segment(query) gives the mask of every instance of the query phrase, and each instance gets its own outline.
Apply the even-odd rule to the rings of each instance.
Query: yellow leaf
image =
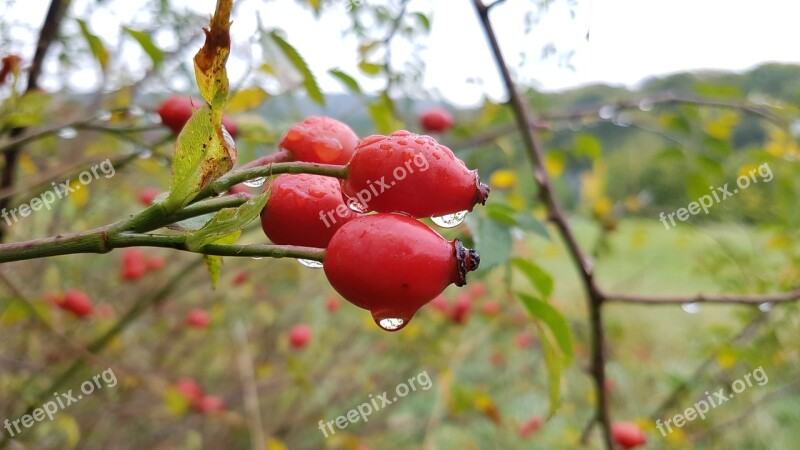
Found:
[[[19,167],[26,175],[30,175],[34,174],[38,172],[38,168],[34,162],[28,154],[23,153],[19,159]]]
[[[169,387],[165,393],[164,400],[168,410],[176,416],[181,417],[186,414],[189,407],[189,400],[182,394],[172,387]]]
[[[704,128],[706,133],[713,138],[721,140],[727,140],[730,136],[733,128],[738,122],[738,115],[734,113],[723,113],[717,118],[707,123]]]
[[[269,438],[266,446],[266,450],[287,450],[287,446],[282,442],[281,441],[274,438]]]
[[[717,362],[720,368],[724,370],[729,369],[735,365],[738,359],[736,354],[733,350],[729,348],[724,348],[717,356]]]
[[[258,87],[254,87],[235,92],[230,98],[226,107],[226,111],[231,112],[238,112],[253,109],[258,107],[270,96],[267,92]]]
[[[555,153],[548,153],[545,157],[545,167],[547,171],[552,177],[556,178],[560,176],[563,172],[565,165],[563,154]]]
[[[70,183],[70,188],[73,189],[69,196],[69,201],[79,209],[86,205],[89,199],[88,186],[81,183],[77,180],[71,180]]]
[[[230,52],[230,17],[233,0],[218,0],[215,12],[211,19],[209,28],[204,30],[206,39],[203,46],[194,57],[195,73],[197,85],[204,99],[209,103],[216,106],[218,97],[224,101],[227,97],[228,91],[228,81],[225,64]]]
[[[640,212],[642,206],[638,196],[627,196],[624,200],[624,205],[627,211],[634,213]]]
[[[62,413],[55,418],[57,428],[64,434],[66,442],[66,449],[74,449],[80,440],[81,434],[79,426],[73,416]]]
[[[489,181],[492,188],[503,189],[509,189],[514,187],[517,183],[517,178],[516,173],[511,170],[507,169],[502,169],[494,171],[491,175]]]
[[[12,299],[2,307],[2,315],[0,315],[0,322],[5,325],[11,325],[25,319],[29,316],[29,309],[24,305],[22,300],[16,299]]]
[[[776,233],[769,238],[765,245],[767,249],[776,250],[791,247],[792,243],[792,239],[787,234],[781,233]]]
[[[596,201],[593,206],[593,211],[596,216],[601,218],[609,216],[611,212],[613,205],[611,201],[608,197],[603,196]]]

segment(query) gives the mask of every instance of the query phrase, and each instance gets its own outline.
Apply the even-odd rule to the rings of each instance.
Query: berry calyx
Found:
[[[316,163],[343,165],[349,162],[359,142],[359,138],[348,125],[329,117],[310,116],[290,128],[279,142],[279,147],[290,152],[297,161]]]
[[[466,273],[478,268],[479,260],[478,253],[465,249],[458,240],[448,241],[424,224],[406,215],[381,213],[357,218],[343,225],[330,240],[323,263],[323,267],[329,282],[338,293],[355,305],[370,311],[376,323],[387,331],[396,331],[407,325],[418,309],[439,295],[449,284],[466,285]]]
[[[427,132],[444,132],[449,130],[453,126],[454,122],[452,115],[446,109],[439,107],[433,107],[435,108],[430,108],[422,112],[419,117],[419,121],[422,128]]]
[[[374,135],[363,139],[359,144],[349,164],[348,178],[342,182],[342,191],[351,203],[355,202],[363,211],[402,212],[415,217],[443,216],[472,210],[476,203],[484,204],[489,194],[489,187],[479,181],[477,171],[471,170],[446,147],[437,143],[432,137],[399,130],[388,136]]]
[[[289,343],[293,348],[303,348],[307,346],[311,338],[312,331],[309,325],[303,324],[298,324],[291,328],[288,335]]]
[[[188,96],[171,96],[162,102],[157,111],[164,125],[177,135],[182,129],[191,117],[194,111],[200,109],[205,102]],[[222,124],[231,137],[235,138],[238,132],[237,127],[233,121],[226,117],[223,117]]]
[[[67,290],[64,295],[52,296],[52,301],[57,307],[70,312],[77,317],[82,318],[90,316],[94,310],[92,303],[88,295],[82,291],[78,290]]]
[[[191,327],[198,328],[206,328],[211,324],[211,319],[207,311],[197,308],[191,310],[187,313],[186,320],[186,324]]]
[[[611,424],[611,430],[613,441],[626,449],[631,449],[646,444],[647,440],[645,434],[637,424],[633,422],[628,422],[622,421],[620,422],[615,422]]]
[[[271,190],[267,203],[261,213],[261,224],[265,234],[274,244],[325,248],[333,235],[341,226],[359,216],[346,206],[341,195],[340,185],[337,179],[318,175],[304,174],[283,174],[274,178],[266,188]]]

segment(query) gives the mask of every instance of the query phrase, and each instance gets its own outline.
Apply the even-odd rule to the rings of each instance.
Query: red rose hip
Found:
[[[448,130],[452,127],[454,122],[451,114],[446,109],[438,107],[434,107],[426,110],[421,113],[419,119],[421,127],[427,132],[444,132]]]
[[[471,170],[446,147],[437,143],[433,138],[400,130],[388,136],[374,135],[361,140],[349,164],[348,178],[342,182],[342,190],[349,202],[366,211],[391,212],[402,212],[415,217],[435,217],[471,211],[476,203],[484,204],[489,194],[488,186],[479,182],[477,171]]]
[[[611,430],[613,441],[626,449],[634,448],[646,444],[647,440],[645,434],[637,424],[633,422],[623,422],[615,422],[611,424]]]
[[[194,111],[200,109],[205,102],[204,101],[185,96],[171,96],[161,103],[157,111],[164,125],[177,135],[182,129],[191,117]],[[238,131],[235,123],[226,117],[223,117],[222,124],[231,136],[235,138]]]
[[[267,188],[271,188],[270,196],[261,214],[262,228],[267,236],[273,243],[281,245],[293,245],[320,248],[325,248],[338,228],[359,215],[349,209],[343,201],[338,180],[334,178],[308,174],[283,174],[273,179]]]
[[[338,230],[329,243],[323,265],[325,273],[332,287],[346,299],[357,306],[370,311],[376,323],[386,331],[396,331],[407,325],[418,309],[436,297],[450,284],[466,285],[466,273],[478,268],[479,258],[476,252],[464,248],[458,240],[448,241],[424,224],[408,216],[396,214],[376,214],[361,217],[348,222]]]
[[[343,165],[348,163],[358,144],[359,138],[348,125],[329,117],[310,116],[290,128],[279,143],[279,147],[290,152],[297,161],[327,164]]]
[[[294,326],[290,329],[288,337],[290,345],[295,348],[303,348],[307,346],[311,338],[312,334],[312,329],[307,325],[303,324],[299,324]]]

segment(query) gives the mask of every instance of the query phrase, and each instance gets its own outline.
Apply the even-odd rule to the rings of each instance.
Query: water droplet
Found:
[[[343,194],[345,202],[349,209],[355,212],[360,213],[364,213],[368,211],[368,207],[364,204],[356,197],[352,196],[348,194],[343,190]]]
[[[155,113],[149,113],[146,118],[149,122],[156,123],[154,124],[162,123],[161,119],[159,115]]]
[[[606,105],[601,107],[598,113],[598,116],[602,119],[607,120],[611,119],[615,116],[616,112],[616,107],[610,105]]]
[[[612,123],[615,125],[622,127],[627,127],[631,125],[631,121],[629,115],[624,113],[620,113],[613,118]]]
[[[57,137],[64,139],[72,139],[76,137],[78,133],[76,129],[72,127],[67,127],[60,129],[57,133]]]
[[[311,268],[321,268],[323,267],[323,263],[318,261],[305,259],[297,259],[298,262],[304,266]]]
[[[148,159],[152,157],[153,156],[153,152],[150,150],[145,149],[138,152],[138,158],[143,159]]]
[[[638,106],[640,110],[645,112],[650,111],[653,109],[654,103],[652,99],[648,98],[644,98],[640,101]]]
[[[252,259],[256,260],[260,260],[264,258],[262,257],[254,257],[256,256],[252,257]]]
[[[97,113],[97,120],[102,121],[109,121],[112,117],[111,111],[103,110]]]
[[[404,325],[405,321],[399,318],[387,318],[378,321],[378,325],[383,329],[387,331],[395,331],[400,329]]]
[[[134,117],[143,116],[145,113],[144,109],[138,106],[133,106],[128,109],[129,114]],[[158,115],[155,116],[158,117]]]
[[[266,181],[266,177],[260,177],[245,181],[244,180],[243,184],[249,187],[254,188],[258,188],[264,185],[265,181]]]
[[[800,138],[800,120],[794,120],[790,125],[790,132],[793,138]]]
[[[758,305],[759,310],[763,312],[769,312],[771,309],[771,303],[766,302]]]
[[[690,302],[692,303],[685,303],[681,305],[681,309],[687,313],[691,314],[695,314],[699,312],[699,307],[698,303],[694,302]]]
[[[458,212],[454,213],[436,217],[431,217],[431,220],[437,225],[444,228],[452,228],[457,226],[461,224],[465,219],[469,212],[465,210]]]

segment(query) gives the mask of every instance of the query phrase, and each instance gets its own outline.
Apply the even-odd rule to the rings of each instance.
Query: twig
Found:
[[[752,305],[756,305],[764,303],[776,303],[791,302],[800,299],[800,287],[791,291],[768,294],[742,295],[731,294],[727,295],[720,294],[714,295],[699,294],[683,296],[655,296],[617,293],[602,293],[602,296],[609,302],[644,304],[655,304],[666,305],[692,303],[744,304]]]
[[[36,90],[38,86],[38,79],[41,73],[44,57],[58,34],[61,22],[70,0],[52,0],[39,35],[36,49],[28,76],[28,81],[25,92],[31,92]],[[4,165],[0,182],[0,189],[8,189],[14,185],[18,161],[22,147],[18,147],[4,155]],[[0,199],[0,210],[6,209],[11,204],[11,198]],[[15,137],[23,134],[25,127],[12,129],[11,136]],[[6,227],[0,222],[0,243],[5,239]]]
[[[533,165],[534,177],[538,187],[541,201],[547,206],[551,220],[555,225],[564,241],[573,261],[580,271],[582,283],[586,292],[591,330],[591,372],[594,379],[597,396],[596,416],[603,432],[604,446],[610,450],[612,446],[608,405],[608,395],[605,388],[605,365],[603,352],[604,342],[601,308],[603,300],[602,295],[595,285],[593,278],[593,262],[585,256],[572,231],[560,203],[553,190],[551,181],[545,169],[543,148],[539,141],[537,129],[530,125],[535,122],[527,110],[527,104],[517,90],[501,50],[489,17],[489,8],[480,0],[472,0],[508,92],[510,104],[513,109],[518,129],[522,136],[524,144]]]

